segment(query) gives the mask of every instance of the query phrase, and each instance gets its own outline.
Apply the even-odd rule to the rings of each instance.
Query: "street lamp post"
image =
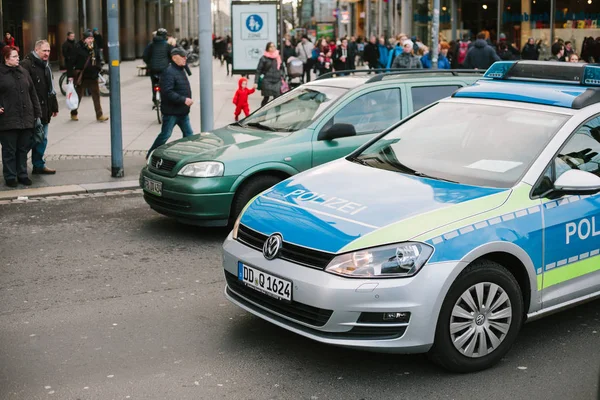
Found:
[[[111,177],[124,177],[123,155],[122,134],[121,105],[120,84],[120,59],[119,36],[119,0],[106,0],[107,8],[108,46],[110,65],[109,71],[110,77],[109,83],[110,87],[110,117],[111,139]]]
[[[438,56],[439,50],[438,46],[439,42],[439,26],[440,4],[440,0],[433,0],[433,13],[432,36],[433,36],[432,41],[432,47],[431,51],[432,55],[432,69],[437,69],[438,65]]]
[[[213,104],[213,87],[212,52],[211,17],[212,11],[211,0],[198,0],[199,43],[200,91],[201,123],[201,132],[207,132],[212,131],[214,123]]]

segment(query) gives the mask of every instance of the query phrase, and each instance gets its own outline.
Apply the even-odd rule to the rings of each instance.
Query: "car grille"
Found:
[[[304,266],[324,270],[335,256],[335,254],[318,251],[295,245],[284,241],[281,248],[278,258]],[[267,236],[241,224],[238,231],[238,241],[261,252]]]
[[[177,210],[185,211],[191,208],[191,203],[183,201],[172,199],[167,198],[154,195],[144,192],[144,198],[148,204],[152,206],[156,206],[170,209]]]
[[[150,165],[153,169],[167,172],[171,172],[177,163],[177,161],[170,160],[163,158],[152,156]]]
[[[225,271],[226,281],[230,290],[239,297],[259,305],[271,311],[288,317],[294,320],[318,327],[324,326],[332,315],[333,311],[324,309],[317,308],[293,301],[289,303],[276,299],[248,287],[237,279],[237,276],[229,272]]]

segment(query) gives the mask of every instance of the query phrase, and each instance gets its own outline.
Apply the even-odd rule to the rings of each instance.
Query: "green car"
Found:
[[[143,189],[145,201],[156,211],[184,223],[203,226],[225,226],[233,222],[246,204],[260,192],[297,173],[347,155],[357,148],[413,112],[450,95],[458,89],[477,81],[483,72],[431,71],[404,71],[373,76],[361,75],[321,79],[302,85],[261,108],[240,122],[229,125],[211,132],[180,139],[164,145],[153,151],[140,175],[140,184]]]

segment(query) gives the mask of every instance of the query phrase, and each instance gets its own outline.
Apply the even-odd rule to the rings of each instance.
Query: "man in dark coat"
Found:
[[[73,59],[76,44],[75,39],[75,34],[72,32],[68,32],[67,36],[67,40],[62,44],[62,55],[64,59],[64,65],[66,70],[72,69]]]
[[[336,48],[335,53],[333,59],[333,64],[336,71],[341,71],[350,70],[352,65],[351,60],[355,57],[355,53],[353,53],[351,48],[348,47],[348,40],[344,38],[341,42],[340,46]]]
[[[155,97],[154,85],[158,84],[160,76],[167,68],[171,60],[171,52],[173,48],[167,41],[168,31],[161,27],[157,32],[151,43],[146,48],[143,54],[143,59],[148,69],[152,87],[152,100],[154,103]]]
[[[171,136],[175,125],[179,126],[184,137],[193,135],[193,131],[189,117],[190,108],[193,104],[191,88],[185,69],[187,61],[187,54],[182,48],[174,48],[171,52],[172,62],[160,77],[160,87],[162,99],[161,104],[161,110],[163,115],[161,131],[155,140],[148,152],[146,158],[148,158],[153,150],[166,143]]]
[[[487,70],[493,63],[500,60],[494,48],[487,43],[485,33],[482,32],[477,35],[477,39],[472,48],[468,52],[464,62],[464,68],[469,69]]]
[[[99,32],[98,28],[93,28],[94,44],[99,50],[101,57],[102,62],[104,59],[104,46],[105,42],[103,37],[101,33]]]
[[[32,79],[37,95],[41,110],[41,121],[44,132],[44,137],[42,142],[35,145],[32,149],[32,154],[33,174],[55,174],[56,170],[46,167],[45,161],[43,157],[48,143],[48,129],[51,117],[56,117],[58,113],[58,105],[54,88],[52,72],[48,63],[50,52],[50,44],[45,40],[40,40],[35,43],[34,51],[27,55],[20,65],[28,71]]]
[[[379,61],[380,56],[379,49],[377,43],[377,39],[374,34],[370,39],[369,43],[365,45],[363,59],[367,62],[370,69],[377,69]]]
[[[91,30],[86,30],[83,35],[83,40],[77,44],[73,53],[73,62],[72,69],[67,70],[68,80],[74,82],[80,105],[83,99],[84,90],[88,89],[91,93],[96,114],[96,119],[101,122],[107,121],[108,117],[104,115],[101,105],[99,88],[98,83],[98,75],[101,69],[100,49],[95,46],[93,34]],[[71,110],[71,120],[78,121],[78,110]]]
[[[27,164],[27,155],[31,147],[32,130],[42,123],[38,121],[41,116],[41,111],[33,82],[28,72],[19,65],[19,56],[17,50],[6,45],[1,51],[2,59],[0,66],[0,143],[2,147],[2,155],[3,173],[6,184],[10,187],[16,187],[19,182],[27,186],[33,183],[28,177]]]
[[[534,39],[535,38],[529,38],[528,41],[523,48],[521,55],[522,59],[525,60],[537,60],[539,59],[540,51],[540,44],[539,42],[536,46]]]

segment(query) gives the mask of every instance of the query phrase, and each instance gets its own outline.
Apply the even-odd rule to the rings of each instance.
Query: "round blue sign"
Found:
[[[251,14],[246,20],[246,25],[247,29],[251,32],[258,32],[262,29],[263,25],[263,20],[259,15],[255,14]]]

